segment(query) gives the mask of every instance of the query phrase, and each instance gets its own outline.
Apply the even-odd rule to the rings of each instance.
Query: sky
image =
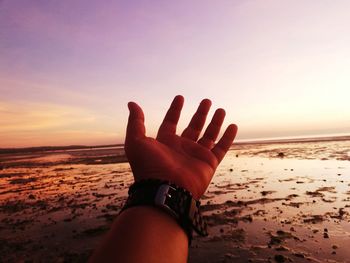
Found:
[[[145,111],[147,136],[154,136],[167,108],[175,95],[182,94],[186,99],[178,130],[179,134],[184,129],[202,98],[210,98],[213,104],[209,119],[217,107],[226,109],[225,127],[230,123],[235,123],[239,126],[238,140],[262,138],[289,137],[334,134],[350,134],[350,28],[350,1],[322,1],[236,0],[137,1],[41,0],[33,1],[0,0],[0,147],[17,147],[82,144],[89,145],[123,143],[128,114],[127,101],[136,101]]]

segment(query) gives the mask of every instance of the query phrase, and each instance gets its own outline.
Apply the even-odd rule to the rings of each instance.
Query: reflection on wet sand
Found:
[[[191,248],[189,262],[265,262],[269,260],[277,262],[343,262],[349,259],[350,233],[350,164],[349,159],[350,141],[237,145],[230,151],[217,171],[216,175],[202,201],[204,213],[210,226],[210,236],[205,238],[196,237]],[[132,176],[127,163],[115,163],[119,161],[125,161],[122,150],[110,149],[95,149],[80,151],[26,154],[0,155],[1,166],[0,175],[0,261],[18,262],[27,260],[53,262],[84,262],[109,228],[113,220],[120,210],[127,193],[127,187],[132,181]]]

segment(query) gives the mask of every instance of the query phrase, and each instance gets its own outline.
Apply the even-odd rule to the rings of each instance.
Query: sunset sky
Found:
[[[84,144],[88,145],[118,143],[123,142],[128,112],[126,104],[131,100],[138,102],[145,110],[147,135],[154,135],[172,98],[179,93],[185,97],[185,104],[178,131],[184,128],[201,99],[210,97],[214,107],[225,107],[227,114],[225,125],[233,122],[239,125],[238,139],[305,136],[328,134],[350,134],[350,1],[271,1],[267,0],[253,1],[204,1],[89,1],[85,0],[39,1],[0,0],[0,147]]]

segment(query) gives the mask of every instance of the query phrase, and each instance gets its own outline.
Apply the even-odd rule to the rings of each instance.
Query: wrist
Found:
[[[190,192],[193,197],[198,201],[204,193],[208,185],[201,181],[201,179],[197,177],[197,179],[193,174],[189,174],[182,172],[180,177],[180,171],[171,171],[151,173],[137,173],[133,170],[135,182],[143,181],[148,180],[152,180],[167,181],[172,183],[179,187],[180,187]],[[166,178],[163,176],[166,172]]]
[[[140,206],[152,206],[169,216],[173,217],[182,228],[186,232],[190,242],[191,242],[193,230],[198,234],[203,236],[207,236],[206,223],[200,214],[200,202],[192,197],[192,194],[186,190],[178,186],[167,181],[163,181],[156,179],[149,179],[136,182],[132,185],[130,187],[128,192],[129,196],[122,211],[123,211],[131,207]]]

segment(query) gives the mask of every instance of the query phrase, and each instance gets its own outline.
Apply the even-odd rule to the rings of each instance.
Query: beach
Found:
[[[217,170],[214,178],[201,201],[203,213],[209,223],[209,236],[204,238],[195,236],[189,255],[189,262],[350,262],[350,168],[350,137],[337,140],[331,138],[326,140],[252,143],[244,143],[233,145]],[[0,262],[85,262],[102,239],[120,210],[127,195],[128,186],[134,181],[122,147],[103,147],[78,149],[4,153],[0,154]]]

